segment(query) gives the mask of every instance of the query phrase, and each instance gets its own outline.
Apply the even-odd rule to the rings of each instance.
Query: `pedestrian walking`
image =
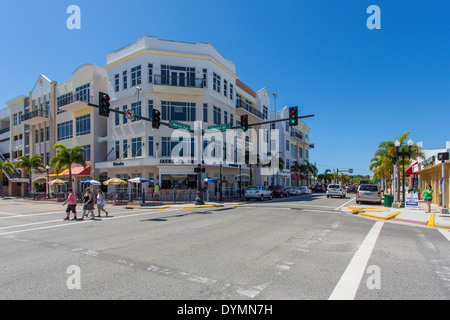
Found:
[[[159,202],[159,195],[160,187],[158,183],[157,183],[154,188],[154,200],[158,200]]]
[[[99,218],[101,215],[101,211],[104,211],[107,217],[108,215],[108,213],[104,208],[106,201],[105,196],[102,190],[98,189],[97,192],[97,199],[96,197],[97,202],[98,216]]]
[[[432,185],[427,185],[427,186],[424,192],[423,193],[423,197],[425,202],[427,206],[428,211],[426,211],[426,213],[430,213],[431,211],[431,204],[433,197],[433,190],[431,186]]]
[[[94,206],[92,192],[91,194],[90,188],[86,188],[83,198],[84,203],[83,210],[83,216],[82,220],[84,220],[84,217],[91,213],[91,219],[92,221],[95,217],[94,216]],[[85,212],[88,211],[88,213]]]
[[[77,220],[77,215],[76,208],[77,202],[75,194],[73,192],[72,188],[70,188],[68,189],[69,193],[68,196],[66,200],[63,204],[63,206],[67,204],[66,212],[67,216],[64,220],[70,220],[70,212],[72,211],[74,215],[74,218],[71,220]]]

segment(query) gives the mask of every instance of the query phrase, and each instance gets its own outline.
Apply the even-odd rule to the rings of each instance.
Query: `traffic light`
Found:
[[[99,115],[109,117],[110,109],[110,96],[102,92],[99,92]]]
[[[160,125],[161,117],[160,119],[161,114],[159,110],[153,109],[152,112],[152,128],[159,129]]]
[[[249,127],[248,126],[248,115],[241,115],[240,118],[240,123],[241,129],[245,132],[247,131]]]
[[[296,107],[289,107],[289,126],[297,126],[298,124],[298,107],[294,106]]]

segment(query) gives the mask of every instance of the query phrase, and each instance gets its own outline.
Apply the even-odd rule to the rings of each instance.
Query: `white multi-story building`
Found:
[[[270,100],[265,89],[257,93],[237,79],[235,64],[223,57],[212,45],[205,43],[191,43],[171,41],[145,36],[131,44],[107,55],[108,93],[111,98],[111,109],[123,111],[131,109],[135,115],[151,118],[153,108],[161,111],[161,122],[174,121],[189,125],[194,129],[194,121],[201,121],[204,130],[209,126],[228,124],[234,126],[239,123],[240,114],[248,114],[250,123],[266,120],[270,109]],[[112,112],[108,119],[108,155],[106,160],[95,167],[107,173],[108,177],[118,177],[124,179],[140,176],[151,179],[165,189],[196,188],[195,159],[178,161],[173,159],[172,150],[180,140],[172,138],[173,129],[162,125],[159,129],[153,129],[151,122],[137,119],[130,120],[124,115]],[[244,185],[256,182],[255,174],[248,165],[228,162],[206,165],[204,177],[219,178],[222,174],[223,188],[224,192],[237,189],[240,182]],[[240,147],[233,141],[228,141],[218,149],[226,148],[225,153],[235,149],[235,159],[245,154],[244,146]],[[133,189],[138,189],[141,185],[135,185]],[[191,140],[192,154],[194,144]],[[134,190],[139,194],[141,190]]]

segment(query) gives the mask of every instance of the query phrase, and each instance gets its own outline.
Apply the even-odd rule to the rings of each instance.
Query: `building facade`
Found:
[[[50,159],[56,155],[55,144],[62,143],[69,149],[75,146],[80,146],[85,149],[84,156],[87,163],[87,168],[75,165],[72,170],[73,180],[70,184],[76,192],[81,190],[80,182],[84,179],[97,174],[91,170],[94,163],[102,160],[106,150],[106,143],[99,138],[107,136],[106,129],[106,119],[99,116],[95,109],[89,106],[88,102],[97,103],[99,91],[106,91],[106,70],[91,64],[85,64],[74,70],[72,78],[59,84],[41,74],[28,96],[20,96],[7,102],[10,113],[10,147],[4,158],[13,163],[17,162],[20,156],[31,157],[36,154],[41,157],[43,164],[47,166],[47,170],[32,173],[32,182],[39,181],[46,183],[49,178],[58,177],[69,184],[68,170],[61,172],[53,172],[53,168],[49,168]],[[28,173],[20,169],[20,179],[14,178],[10,179],[8,194],[13,195],[24,195],[35,191],[33,183],[30,187],[27,179]],[[67,186],[54,187],[50,191],[65,191]]]

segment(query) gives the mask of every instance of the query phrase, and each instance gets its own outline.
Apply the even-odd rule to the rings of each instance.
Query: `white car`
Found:
[[[302,189],[301,190],[302,194],[312,194],[312,190],[308,187],[304,186],[300,188]]]
[[[339,184],[329,184],[327,190],[327,198],[334,196],[338,196],[342,198],[345,198],[346,196],[346,188],[343,186]]]
[[[245,198],[247,201],[251,199],[257,199],[264,200],[264,198],[271,200],[272,198],[272,193],[267,187],[263,186],[249,186],[249,187],[245,189],[244,194]]]

